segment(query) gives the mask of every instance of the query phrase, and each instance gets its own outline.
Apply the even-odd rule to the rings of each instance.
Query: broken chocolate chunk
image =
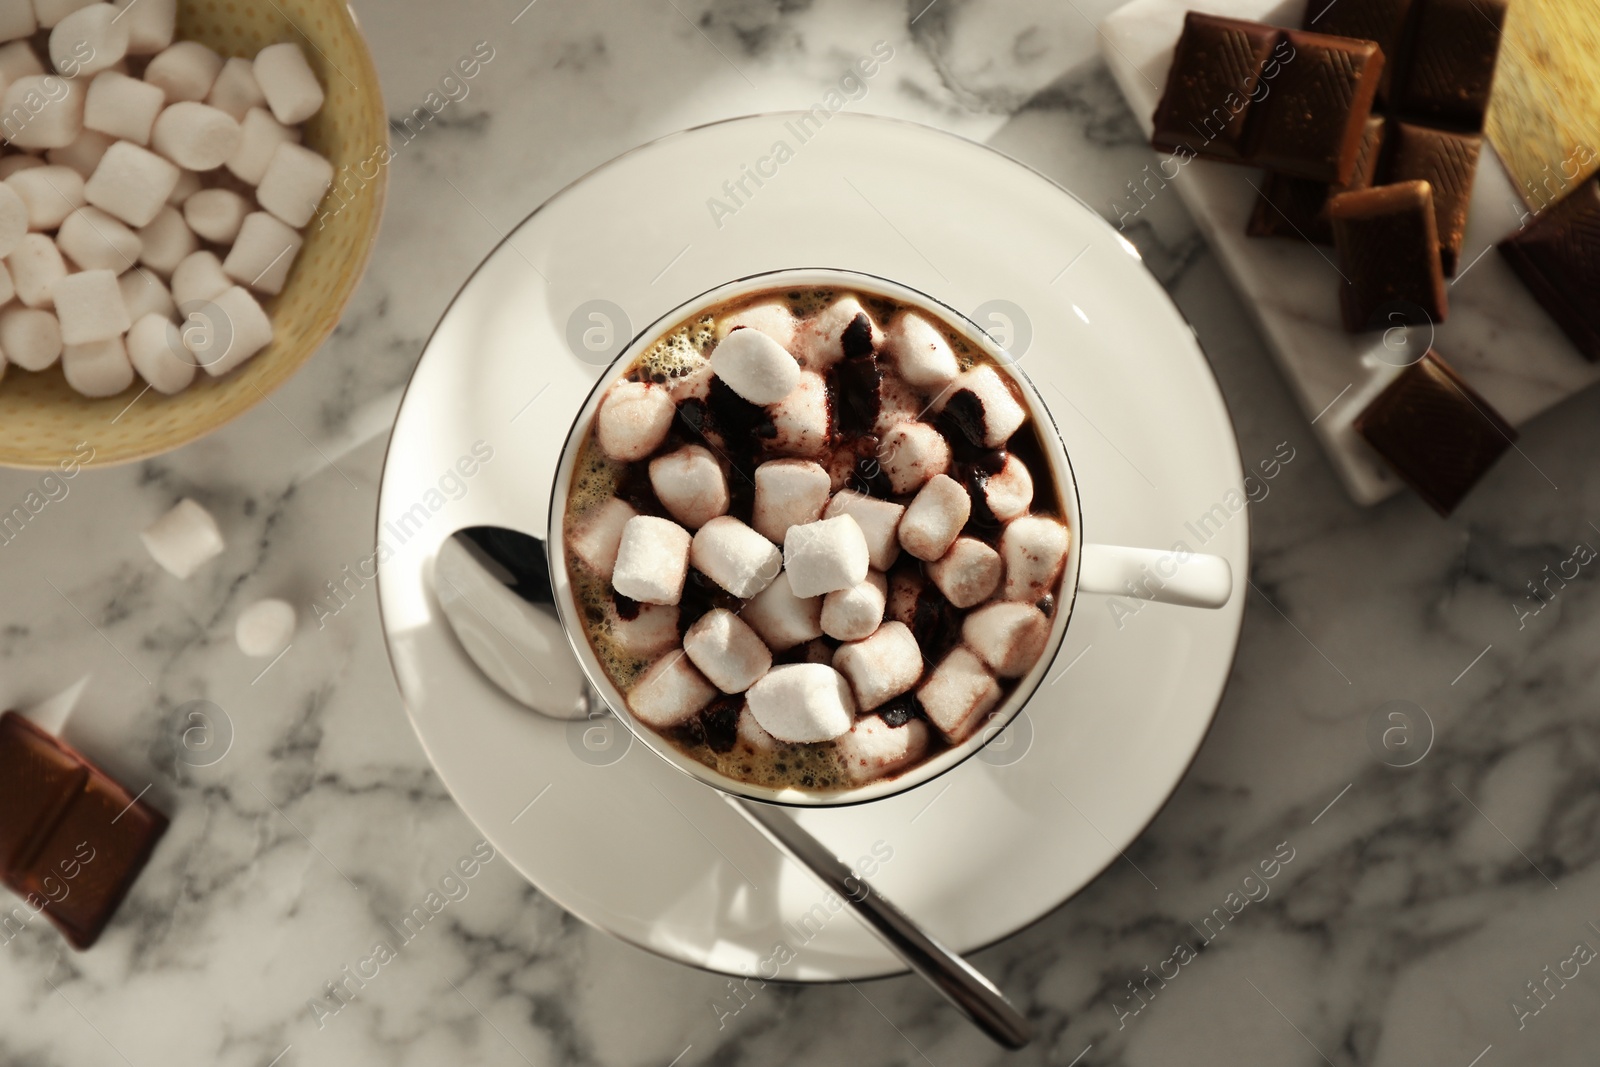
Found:
[[[1275,49],[1282,41],[1282,31],[1263,24],[1190,12],[1186,15],[1163,93],[1154,115],[1153,145],[1158,149],[1239,162],[1249,157],[1248,120],[1252,100],[1261,92],[1263,77]]]
[[[1275,236],[1309,241],[1320,244],[1333,244],[1332,228],[1325,211],[1328,199],[1343,192],[1367,188],[1373,185],[1387,124],[1382,117],[1369,117],[1365,126],[1355,168],[1349,181],[1341,185],[1271,173],[1255,205],[1247,229],[1249,236]]]
[[[1340,184],[1351,181],[1386,57],[1374,42],[1294,30],[1285,33],[1291,51],[1263,97],[1251,108],[1249,161],[1281,174]]]
[[[1393,95],[1399,112],[1406,117],[1437,125],[1449,125],[1468,130],[1480,130],[1488,107],[1508,0],[1416,0],[1407,59],[1395,82]]]
[[[1453,276],[1458,264],[1481,146],[1481,136],[1471,133],[1460,133],[1426,127],[1406,122],[1395,122],[1385,147],[1384,175],[1389,182],[1427,181],[1431,188],[1442,271],[1447,276]]]
[[[1380,47],[1386,59],[1376,98],[1380,104],[1389,100],[1393,83],[1401,65],[1409,15],[1413,6],[1413,0],[1308,0],[1301,28],[1323,34],[1372,41]]]
[[[1499,250],[1539,304],[1546,310],[1583,356],[1591,361],[1600,360],[1600,178],[1591,177],[1562,199],[1539,214],[1533,221],[1498,245]]]
[[[1331,199],[1328,206],[1342,278],[1339,298],[1345,327],[1349,332],[1443,322],[1447,314],[1447,297],[1440,263],[1431,188],[1426,181],[1410,181],[1345,193]]]

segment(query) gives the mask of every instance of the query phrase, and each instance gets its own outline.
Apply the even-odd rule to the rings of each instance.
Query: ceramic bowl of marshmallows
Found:
[[[387,125],[370,57],[347,8],[339,3],[227,4],[170,0],[0,0],[0,424],[7,427],[0,464],[50,467],[88,441],[99,463],[125,461],[176,448],[231,420],[288,378],[333,329],[363,269],[375,238],[386,178]]]

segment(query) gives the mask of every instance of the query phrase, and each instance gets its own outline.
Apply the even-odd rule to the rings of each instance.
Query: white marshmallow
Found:
[[[678,403],[691,398],[704,400],[708,397],[710,382],[713,376],[709,360],[695,355],[692,363],[686,358],[685,363],[690,369],[671,379],[667,384],[674,402]]]
[[[829,498],[830,480],[826,471],[817,463],[802,459],[780,459],[759,464],[754,473],[753,527],[760,533],[775,543],[781,544],[790,526],[818,521]]]
[[[946,655],[917,692],[917,698],[928,718],[953,745],[962,742],[981,726],[989,712],[998,704],[1001,694],[1000,686],[974,653],[963,646],[958,646]]]
[[[123,21],[128,23],[130,40],[128,51],[131,56],[154,55],[171,45],[175,34],[177,0],[115,0]]]
[[[762,301],[743,308],[718,320],[716,337],[719,341],[736,329],[742,327],[758,330],[792,353],[798,322],[787,305],[779,301]]]
[[[874,424],[874,432],[881,437],[902,422],[919,420],[933,410],[929,401],[921,394],[893,374],[884,374],[879,383],[879,412]]]
[[[67,269],[55,241],[43,234],[30,233],[21,240],[16,249],[5,259],[15,286],[17,296],[28,308],[48,308],[53,306],[53,292],[56,282],[67,275]]]
[[[869,637],[841,645],[834,653],[833,666],[847,678],[861,711],[869,711],[912,689],[922,677],[924,664],[921,651],[911,630],[903,623],[892,621],[883,624]]]
[[[785,534],[783,556],[784,568],[789,575],[792,589],[797,596],[810,597],[850,588],[865,580],[869,569],[869,550],[860,527],[854,518],[848,515],[841,515],[791,527]]]
[[[687,571],[691,537],[682,527],[668,520],[651,516],[635,516],[625,524],[619,543],[611,580],[613,588],[624,596],[645,603],[672,605],[679,604]]]
[[[879,451],[879,463],[889,480],[894,494],[907,494],[915,492],[933,476],[946,474],[950,470],[951,456],[949,445],[937,429],[923,422],[902,422],[882,436]]]
[[[650,461],[648,468],[650,482],[656,496],[672,517],[691,530],[697,529],[714,518],[727,512],[729,503],[728,483],[723,470],[709,450],[699,445],[689,445]]]
[[[197,361],[213,378],[227,373],[251,358],[272,342],[274,335],[271,320],[254,296],[241,286],[234,286],[218,295],[207,309],[190,311],[181,328],[182,341]]]
[[[181,207],[191,195],[201,190],[202,186],[199,175],[192,171],[186,170],[181,170],[179,180],[168,200],[170,206]]]
[[[255,78],[252,61],[234,56],[226,60],[216,78],[206,99],[207,103],[227,113],[237,121],[241,121],[250,108],[266,106],[266,98]]]
[[[838,738],[834,744],[852,782],[859,784],[891,776],[916,763],[927,750],[929,736],[927,726],[922,720],[914,718],[897,727],[891,727],[879,715],[866,715],[857,719],[849,732]]]
[[[944,556],[928,565],[927,569],[930,578],[954,607],[962,609],[971,607],[988,598],[1000,584],[1002,573],[1001,556],[991,547],[979,540],[969,537],[958,537]]]
[[[320,154],[299,144],[288,142],[278,145],[256,191],[256,198],[260,206],[292,226],[303,227],[309,222],[332,183],[334,172],[332,164]]]
[[[757,753],[768,753],[776,751],[780,744],[755,718],[747,704],[742,706],[736,721],[736,736],[739,742]]]
[[[235,632],[236,644],[245,655],[256,658],[270,658],[284,651],[291,644],[296,624],[296,610],[285,600],[274,598],[266,598],[253,603],[243,610],[236,621]]]
[[[738,519],[724,515],[710,519],[694,535],[690,556],[691,564],[723,589],[741,599],[753,597],[773,583],[784,564],[783,557],[772,543]]]
[[[45,155],[49,164],[70,167],[86,179],[91,176],[106,152],[115,141],[103,133],[82,128],[64,147],[52,147]]]
[[[899,543],[912,555],[929,563],[945,555],[970,517],[971,499],[966,489],[948,475],[938,474],[922,487],[907,509],[898,526]]]
[[[32,155],[17,154],[0,158],[0,180],[8,179],[14,174],[29,169],[33,169],[45,166],[47,162],[43,159]]]
[[[156,391],[168,395],[179,393],[193,382],[197,368],[184,347],[177,326],[168,318],[158,313],[147,313],[135,321],[126,338],[128,356],[135,371]]]
[[[855,519],[866,539],[872,568],[886,572],[898,557],[900,549],[897,537],[897,528],[905,510],[905,506],[844,489],[833,497],[824,513],[828,519],[847,514]]]
[[[772,669],[747,692],[748,707],[759,725],[778,740],[799,743],[817,743],[838,737],[850,730],[855,714],[855,706],[845,679],[831,667],[821,664],[784,664]]]
[[[299,132],[278,122],[264,108],[251,108],[240,122],[240,144],[226,163],[227,169],[237,177],[251,185],[260,184],[277,149],[281,144],[299,142]]]
[[[1031,604],[1003,600],[985,606],[969,614],[962,624],[962,639],[999,678],[1020,678],[1030,670],[1042,654],[1050,632],[1050,620],[1036,607]]]
[[[679,646],[679,607],[670,605],[636,604],[633,618],[624,618],[618,614],[614,602],[607,600],[604,612],[613,642],[628,655],[637,659],[654,660]]]
[[[150,142],[153,149],[174,163],[193,171],[206,171],[222,166],[234,153],[241,143],[242,131],[239,123],[224,111],[196,101],[181,100],[168,106],[160,113],[153,125]]]
[[[232,286],[233,282],[223,271],[222,264],[211,251],[199,250],[185,257],[174,270],[171,279],[171,290],[174,302],[179,309],[191,308],[195,305],[209,302]]]
[[[151,59],[144,72],[144,80],[162,89],[168,102],[197,102],[205,99],[222,68],[223,59],[204,45],[191,41],[178,41],[163,50]],[[137,0],[141,4],[149,0]]]
[[[865,317],[865,325],[856,325],[850,339],[853,345],[868,343],[874,352],[883,343],[885,335],[855,297],[846,296],[838,299],[803,322],[796,337],[797,355],[808,369],[821,372],[843,358],[845,335],[859,315]]]
[[[1004,593],[1005,599],[1033,602],[1052,592],[1064,566],[1070,536],[1065,526],[1055,520],[1039,516],[1023,516],[1010,523],[1001,535],[1000,546],[1005,566],[1006,577]]]
[[[28,231],[29,225],[29,212],[26,204],[10,185],[0,182],[0,256],[9,255],[19,244]]]
[[[707,705],[717,694],[717,690],[694,667],[686,655],[678,650],[666,654],[645,672],[626,696],[629,709],[641,722],[657,730],[685,723]]]
[[[29,42],[25,40],[14,40],[0,48],[0,85],[9,85],[22,77],[47,74],[47,71]],[[11,6],[16,0],[6,0],[6,6]]]
[[[0,262],[0,307],[10,302],[15,295],[15,285],[8,269]]]
[[[187,198],[183,206],[183,219],[192,232],[205,240],[220,244],[232,244],[237,237],[245,217],[251,212],[251,204],[237,193],[227,189],[213,188],[199,190]]]
[[[770,651],[753,629],[732,612],[718,607],[708,612],[695,622],[683,636],[684,651],[702,673],[723,692],[730,694],[744,692],[769,671],[772,661]]]
[[[569,520],[567,526],[567,543],[578,559],[606,581],[611,581],[624,528],[638,513],[629,503],[613,495],[600,504]]]
[[[885,346],[901,378],[910,384],[930,394],[936,394],[950,384],[960,371],[957,359],[944,334],[918,312],[906,309],[892,320],[886,332]]]
[[[11,363],[30,371],[41,371],[52,365],[61,354],[62,346],[59,325],[54,315],[46,310],[11,306],[0,310],[0,349]]]
[[[830,407],[825,380],[817,373],[806,371],[801,373],[795,386],[783,399],[769,407],[768,412],[775,431],[770,447],[774,453],[807,457],[819,456],[827,450],[830,430]]]
[[[29,229],[35,231],[53,230],[58,227],[71,212],[86,205],[87,201],[84,194],[85,182],[82,176],[69,167],[45,165],[41,159],[34,167],[16,172],[5,178],[5,185],[19,196],[26,208]]]
[[[222,552],[225,544],[216,522],[208,511],[191,499],[185,498],[141,533],[141,539],[152,558],[167,571],[180,579],[187,579],[201,566]]]
[[[72,144],[83,130],[83,114],[86,91],[79,82],[52,75],[26,75],[10,83],[0,101],[0,131],[13,146],[28,149],[58,149]]]
[[[53,28],[48,41],[48,53],[56,70],[66,76],[73,78],[92,76],[115,65],[127,54],[130,41],[129,26],[110,3],[93,3],[66,16]]]
[[[795,595],[786,572],[779,574],[769,586],[744,605],[740,616],[753,627],[771,649],[782,652],[802,643],[819,637],[823,633],[820,618],[823,602],[821,597],[800,598]]]
[[[135,268],[118,277],[118,286],[130,319],[134,324],[147,315],[154,314],[170,321],[176,310],[170,292],[160,278],[148,270]]]
[[[800,368],[794,357],[777,342],[758,330],[746,328],[735,330],[717,344],[710,356],[713,372],[737,395],[753,404],[762,405],[775,404],[784,399],[800,381]]]
[[[148,145],[154,123],[165,104],[165,95],[159,87],[114,71],[104,71],[94,78],[87,91],[84,124],[87,129],[141,145]]]
[[[63,222],[55,238],[60,250],[82,270],[109,270],[116,274],[129,269],[137,262],[142,246],[139,236],[120,221],[102,210],[91,205],[73,211]]]
[[[131,326],[115,272],[110,270],[88,270],[70,274],[56,283],[53,294],[55,307],[65,349],[118,338]]]
[[[1010,386],[992,365],[981,363],[958,375],[952,385],[936,401],[936,409],[942,412],[959,393],[969,393],[976,401],[980,414],[975,425],[968,425],[964,419],[960,427],[974,445],[987,448],[1000,448],[1027,421],[1027,412],[1017,399]],[[968,406],[963,402],[962,411]]]
[[[83,189],[87,201],[134,227],[143,227],[153,220],[166,203],[179,178],[179,168],[144,147],[121,140],[109,148]]]
[[[56,26],[66,16],[91,4],[96,0],[33,0],[33,4],[39,26],[47,29]]]
[[[254,75],[276,119],[287,125],[299,124],[309,118],[321,108],[325,93],[300,48],[294,43],[282,43],[265,47],[255,56]]]
[[[873,571],[868,574],[866,580],[848,589],[831,592],[824,597],[821,621],[823,631],[831,637],[843,641],[861,640],[873,634],[883,621],[887,597],[887,578],[880,572]]]
[[[1007,523],[1024,514],[1032,502],[1034,491],[1033,481],[1026,464],[1013,455],[1008,454],[1002,469],[985,481],[983,489],[991,513],[1002,523]]]
[[[37,28],[37,19],[31,0],[3,0],[0,4],[0,41],[13,41],[31,36]]]
[[[240,283],[260,292],[270,295],[280,293],[303,242],[301,235],[268,213],[258,211],[246,216],[235,242],[223,262],[223,271]]]
[[[141,242],[140,262],[152,270],[170,278],[181,263],[198,249],[199,243],[177,208],[165,203],[149,223],[137,231]],[[217,269],[220,275],[220,263]]]
[[[676,408],[664,387],[648,382],[619,381],[608,391],[599,408],[596,418],[596,434],[599,445],[609,458],[626,462],[638,461],[651,454],[662,442],[670,429]]]

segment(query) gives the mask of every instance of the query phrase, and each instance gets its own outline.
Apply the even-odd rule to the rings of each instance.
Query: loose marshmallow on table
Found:
[[[160,313],[147,313],[135,321],[126,338],[127,351],[132,366],[150,387],[166,395],[176,394],[189,386],[195,377],[197,367],[184,348],[178,328],[170,319]]]
[[[222,264],[212,252],[201,249],[185,257],[173,271],[170,286],[174,302],[179,309],[191,308],[193,304],[209,302],[232,286],[234,282],[224,272]]]
[[[1007,455],[1002,469],[984,482],[983,491],[990,511],[1001,523],[1009,522],[1025,513],[1033,500],[1034,488],[1032,478],[1026,464],[1013,455]]]
[[[59,325],[54,315],[48,310],[11,306],[0,310],[0,349],[10,362],[26,370],[41,371],[52,365],[61,354],[62,346]]]
[[[962,639],[999,678],[1020,678],[1030,670],[1042,655],[1051,627],[1050,620],[1035,605],[1012,601],[1002,601],[986,605],[967,616],[962,625]]]
[[[35,231],[55,230],[71,212],[86,205],[84,177],[70,167],[45,165],[41,159],[34,167],[14,173],[6,178],[4,183],[22,199],[27,211],[29,229]]]
[[[831,740],[847,732],[853,723],[856,709],[846,680],[834,668],[821,664],[802,663],[776,666],[746,692],[749,711],[761,727],[778,740],[799,743],[813,743]]]
[[[304,121],[321,109],[325,93],[300,49],[295,43],[281,43],[263,48],[254,59],[255,78],[275,118],[286,125],[293,125]]]
[[[118,277],[118,286],[131,322],[136,323],[147,315],[154,314],[170,319],[176,310],[170,292],[160,278],[150,270],[135,268]]]
[[[755,487],[752,524],[757,531],[775,543],[781,543],[790,526],[818,521],[829,498],[830,480],[826,471],[816,462],[802,459],[780,459],[761,463],[754,472]]]
[[[119,141],[109,148],[84,187],[84,195],[88,202],[134,227],[143,227],[153,220],[166,203],[179,178],[179,168],[147,149],[126,141]]]
[[[31,233],[24,237],[6,260],[15,286],[18,299],[29,308],[48,308],[53,306],[53,292],[56,282],[67,275],[67,268],[55,241],[45,234]]]
[[[332,183],[334,172],[332,164],[318,153],[299,144],[287,142],[277,147],[256,191],[256,199],[261,206],[291,226],[302,227],[309,222]]]
[[[194,193],[184,202],[182,216],[187,225],[197,236],[218,244],[230,244],[235,241],[244,220],[251,211],[251,205],[245,198],[230,190],[212,187]]]
[[[205,46],[193,41],[180,41],[167,47],[151,59],[144,72],[144,80],[164,90],[165,99],[170,103],[202,101],[206,98],[222,68],[223,60],[219,55]],[[137,0],[141,4],[147,0]]]
[[[693,566],[726,591],[741,599],[753,597],[772,584],[783,566],[784,559],[772,543],[738,519],[724,515],[709,520],[695,533],[689,559]]]
[[[177,0],[115,0],[123,21],[129,24],[129,54],[137,56],[156,54],[171,45],[175,34]]]
[[[943,333],[918,312],[907,310],[896,316],[887,329],[885,339],[886,349],[899,374],[906,382],[931,394],[937,393],[953,382],[960,370],[955,355]]]
[[[852,641],[868,637],[876,631],[884,618],[887,595],[887,579],[881,572],[869,572],[866,580],[848,589],[831,592],[824,597],[821,618],[822,629],[829,636],[842,641]]]
[[[635,604],[631,619],[618,614],[615,603],[609,600],[604,605],[605,619],[610,628],[612,640],[628,655],[641,659],[652,660],[679,647],[680,643],[679,622],[679,607],[670,605]]]
[[[602,451],[612,459],[627,462],[643,459],[654,451],[665,438],[671,426],[676,409],[667,390],[662,386],[648,382],[620,381],[613,385],[602,400],[596,418],[596,435]]]
[[[116,140],[107,135],[93,130],[83,129],[66,145],[52,148],[45,155],[50,164],[70,167],[86,179],[91,176],[106,152]]]
[[[236,643],[244,654],[256,658],[267,658],[277,655],[290,645],[296,624],[296,613],[292,605],[282,599],[266,598],[253,603],[240,613],[235,626]]]
[[[1010,523],[1002,533],[1000,544],[1006,575],[1004,595],[1007,600],[1036,601],[1051,592],[1063,568],[1068,548],[1069,534],[1065,526],[1055,520],[1039,516],[1023,516]]]
[[[898,526],[899,543],[912,555],[927,562],[938,560],[947,552],[971,516],[971,499],[966,489],[957,481],[940,473],[927,482],[908,506]]]
[[[76,210],[65,219],[58,231],[56,241],[61,251],[83,270],[108,270],[119,273],[130,268],[137,262],[142,246],[138,235],[116,218],[96,207],[86,206]]]
[[[264,108],[251,108],[240,121],[240,143],[234,153],[226,162],[227,169],[235,176],[252,185],[260,184],[278,147],[285,143],[298,143],[300,135],[297,129],[280,124]]]
[[[37,28],[37,20],[31,0],[5,0],[0,6],[0,41],[12,41],[32,35]]]
[[[926,724],[920,719],[912,719],[899,726],[891,726],[878,715],[867,715],[857,719],[850,730],[835,741],[836,749],[852,781],[859,784],[890,776],[915,763],[927,750],[929,736]]]
[[[196,101],[185,100],[171,104],[162,111],[153,125],[150,144],[154,150],[171,161],[189,170],[206,171],[222,166],[235,152],[241,143],[242,131],[239,123],[224,111]]]
[[[54,27],[66,16],[95,2],[95,0],[32,0],[39,27],[48,29]]]
[[[774,340],[784,348],[792,351],[798,323],[788,306],[778,301],[764,301],[749,306],[719,319],[717,326],[717,337],[719,341],[735,329],[743,327],[758,330]]]
[[[944,556],[928,565],[928,575],[954,607],[962,609],[971,607],[988,598],[1000,584],[1002,573],[1001,555],[984,542],[970,537],[958,537]]]
[[[979,364],[957,376],[954,382],[935,403],[940,412],[956,403],[957,424],[973,445],[986,448],[1000,448],[1027,421],[1027,413],[998,371],[990,364]]]
[[[709,356],[713,372],[737,395],[753,404],[762,405],[774,404],[783,400],[800,381],[800,368],[794,357],[776,341],[757,330],[744,328],[733,331],[717,344]]]
[[[752,628],[731,611],[719,608],[706,613],[688,629],[683,638],[684,651],[702,673],[725,694],[742,693],[768,672],[772,662],[770,650]]]
[[[802,643],[816,639],[823,633],[820,621],[823,599],[819,597],[800,598],[793,593],[788,573],[778,574],[771,584],[744,605],[741,616],[762,638],[773,651],[782,652]]]
[[[211,307],[200,313],[190,312],[181,334],[184,345],[193,354],[195,361],[214,377],[227,373],[252,357],[272,342],[274,334],[271,320],[254,296],[240,286],[234,286],[213,299]]]
[[[950,470],[951,453],[948,443],[938,430],[924,422],[903,422],[882,435],[879,451],[880,466],[889,479],[892,491],[897,494],[912,494],[933,476],[946,474]]]
[[[980,727],[988,714],[999,702],[1001,695],[999,684],[972,650],[959,646],[947,654],[917,691],[917,699],[929,719],[953,745],[962,742]]]
[[[850,588],[865,580],[869,569],[869,553],[867,543],[856,520],[847,514],[791,527],[784,538],[783,563],[795,596],[810,597]]]
[[[223,271],[243,285],[269,295],[281,292],[291,267],[303,243],[301,235],[270,214],[258,211],[247,216],[232,247],[223,261]]]
[[[804,371],[795,386],[781,401],[769,406],[768,413],[774,432],[768,446],[775,453],[813,458],[827,451],[830,433],[830,407],[826,383],[822,376],[813,372]]]
[[[635,516],[624,525],[611,578],[614,589],[622,595],[644,603],[675,605],[680,601],[687,570],[692,535],[675,523],[655,516]]]
[[[869,711],[912,689],[923,674],[923,656],[912,631],[903,623],[893,621],[882,624],[871,636],[841,645],[834,653],[832,665],[848,679],[857,703],[863,712]]]
[[[141,242],[140,262],[159,274],[170,277],[184,260],[197,251],[199,243],[195,234],[185,221],[182,212],[166,203],[148,224],[137,231]],[[220,262],[216,269],[221,275]]]
[[[266,98],[256,80],[252,61],[237,57],[226,59],[216,78],[206,99],[210,105],[226,112],[237,121],[241,121],[250,108],[266,106]]]
[[[644,673],[626,695],[629,710],[642,722],[658,730],[685,723],[707,705],[717,694],[718,690],[697,671],[687,656],[678,650],[666,654]]]
[[[29,211],[26,204],[9,184],[0,183],[0,256],[9,255],[19,244],[29,230]]]
[[[648,466],[650,483],[658,499],[672,517],[689,529],[694,530],[728,511],[729,495],[727,479],[716,459],[708,449],[698,445],[690,445],[651,460]]]
[[[186,498],[144,530],[140,536],[147,550],[157,563],[177,578],[186,579],[205,563],[224,551],[224,542],[214,518],[198,503]]]
[[[118,338],[131,326],[114,270],[94,269],[71,274],[57,282],[54,289],[56,315],[60,323],[63,344],[69,349],[74,346]]]
[[[827,519],[847,514],[856,520],[867,543],[871,568],[886,572],[898,557],[900,549],[897,537],[897,529],[905,510],[905,506],[844,489],[834,496],[823,513]]]
[[[87,91],[84,119],[85,128],[143,146],[148,145],[154,122],[165,105],[165,95],[159,87],[114,71],[105,71],[95,76]]]
[[[798,356],[807,369],[822,372],[844,357],[847,340],[853,354],[858,356],[874,350],[883,343],[885,336],[855,297],[842,297],[803,322],[797,334],[795,344]]]
[[[755,719],[747,704],[741,708],[736,721],[736,739],[754,751],[763,753],[776,751],[780,743]]]
[[[108,3],[93,3],[62,18],[49,34],[48,53],[56,70],[66,76],[73,78],[92,76],[113,66],[127,54],[130,41],[129,26],[114,6]]]
[[[53,75],[24,75],[7,86],[0,107],[8,122],[6,130],[10,144],[23,149],[58,149],[72,144],[82,131],[86,90],[79,82]]]
[[[568,523],[567,542],[581,561],[607,582],[611,580],[624,528],[638,513],[629,503],[613,495]]]
[[[20,155],[10,155],[0,158],[0,180],[4,180],[21,171],[42,167],[46,165],[46,160],[35,156],[18,154]]]

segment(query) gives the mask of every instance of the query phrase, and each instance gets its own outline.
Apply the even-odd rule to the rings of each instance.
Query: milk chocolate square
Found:
[[[1562,199],[1539,214],[1528,225],[1499,244],[1499,251],[1542,307],[1548,312],[1586,359],[1600,361],[1600,177],[1591,177]]]
[[[1446,276],[1453,276],[1457,268],[1481,146],[1481,137],[1473,133],[1459,133],[1396,121],[1386,144],[1384,173],[1387,180],[1393,182],[1426,180],[1431,188],[1442,270]]]
[[[1184,28],[1176,46],[1163,94],[1154,113],[1152,143],[1155,148],[1241,163],[1248,155],[1248,120],[1252,97],[1260,91],[1263,73],[1283,35],[1281,30],[1257,23],[1190,12],[1186,15]]]
[[[1410,181],[1340,194],[1329,201],[1328,214],[1332,225],[1341,280],[1340,299],[1345,328],[1351,332],[1445,321],[1448,302],[1439,256],[1431,189],[1426,181]]]
[[[1307,240],[1321,244],[1333,244],[1332,228],[1326,213],[1327,202],[1333,196],[1343,192],[1371,187],[1376,173],[1386,123],[1383,118],[1374,116],[1367,120],[1355,169],[1349,182],[1341,186],[1273,173],[1269,175],[1253,210],[1247,229],[1249,236],[1272,236]]]
[[[1408,20],[1414,0],[1308,0],[1302,22],[1302,29],[1323,34],[1373,41],[1381,48],[1386,60],[1380,79],[1376,100],[1381,104],[1389,100],[1391,87],[1401,65]]]
[[[1395,84],[1395,100],[1401,115],[1436,125],[1449,125],[1468,130],[1481,130],[1489,101],[1508,0],[1416,0],[1407,61]]]
[[[1431,349],[1416,363],[1408,367],[1356,418],[1354,428],[1420,497],[1442,515],[1448,516],[1494,463],[1517,440],[1517,432]]]
[[[1292,30],[1285,33],[1289,50],[1273,79],[1263,81],[1265,95],[1251,108],[1251,161],[1274,172],[1336,184],[1345,184],[1352,178],[1385,59],[1374,42]]]

